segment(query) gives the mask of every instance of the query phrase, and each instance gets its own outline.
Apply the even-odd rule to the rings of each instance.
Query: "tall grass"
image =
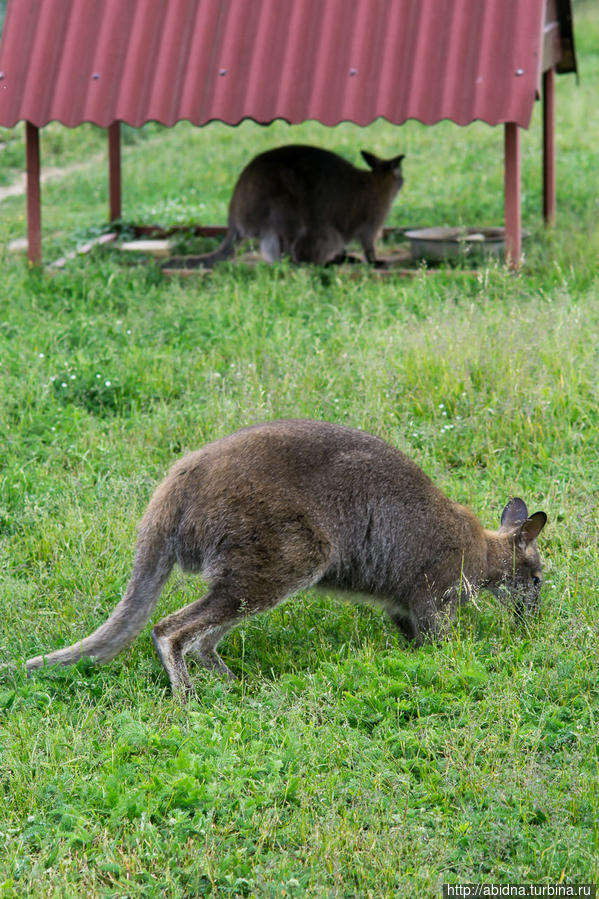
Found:
[[[442,882],[584,882],[599,880],[598,705],[598,426],[599,234],[596,190],[599,19],[590,5],[579,9],[581,82],[558,78],[558,224],[546,234],[540,220],[538,117],[524,139],[524,215],[531,232],[525,267],[515,276],[498,267],[380,280],[367,271],[351,278],[336,269],[225,265],[208,277],[167,281],[153,264],[131,264],[105,248],[52,274],[31,270],[0,247],[4,275],[0,289],[0,661],[11,664],[0,671],[0,896],[438,897]],[[370,429],[413,456],[451,497],[472,506],[486,525],[495,527],[506,498],[515,493],[550,516],[541,540],[546,570],[541,616],[524,629],[485,593],[463,612],[446,644],[415,649],[398,637],[382,613],[307,594],[238,628],[222,642],[223,656],[240,679],[232,686],[194,668],[198,699],[183,709],[173,702],[147,632],[123,655],[101,670],[86,664],[25,678],[23,659],[74,641],[100,623],[118,599],[129,575],[137,521],[158,479],[181,453],[251,422],[288,415],[331,419]],[[357,160],[358,147],[406,152],[406,183],[390,218],[394,224],[501,223],[501,133],[495,129],[374,125],[371,129],[274,126],[265,130],[248,123],[238,129],[157,129],[125,148],[125,214],[130,220],[223,222],[234,174],[255,151],[291,139],[317,141]],[[73,247],[87,229],[101,227],[107,214],[104,173],[98,164],[44,190],[44,243],[48,257]],[[164,592],[154,620],[200,595],[202,583],[175,573]],[[16,198],[2,203],[1,243],[23,234],[23,202]],[[90,129],[79,138],[101,149],[102,136]],[[78,132],[64,134],[76,157]]]

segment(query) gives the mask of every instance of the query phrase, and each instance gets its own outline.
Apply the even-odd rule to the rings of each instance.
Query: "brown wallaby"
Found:
[[[248,238],[258,238],[262,257],[271,263],[285,253],[294,263],[307,262],[322,264],[343,259],[347,243],[354,238],[360,242],[368,262],[375,264],[374,240],[389,212],[393,200],[403,183],[401,168],[402,155],[384,161],[362,150],[362,156],[372,171],[360,170],[335,153],[313,146],[289,145],[265,152],[254,158],[242,172],[235,186],[228,210],[228,233],[217,251],[198,258],[197,264],[208,267],[231,256],[237,243]]]
[[[203,597],[156,623],[151,637],[175,691],[188,692],[192,686],[183,656],[189,651],[207,668],[233,676],[215,650],[222,636],[245,616],[270,609],[295,592],[315,586],[367,595],[384,607],[403,634],[417,642],[442,635],[449,617],[476,587],[510,595],[520,613],[536,609],[541,583],[541,565],[536,539],[547,519],[542,511],[528,517],[525,503],[516,497],[506,504],[498,531],[485,530],[471,511],[447,498],[412,460],[374,435],[336,424],[306,420],[281,420],[245,428],[180,459],[157,489],[140,524],[133,572],[125,593],[108,620],[91,635],[67,648],[28,660],[27,669],[56,664],[69,665],[85,656],[104,664],[126,647],[147,623],[175,561],[186,571],[202,572],[210,587]]]

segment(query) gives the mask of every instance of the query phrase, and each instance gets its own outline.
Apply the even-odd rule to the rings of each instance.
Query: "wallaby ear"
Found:
[[[520,528],[518,535],[519,539],[522,540],[524,544],[528,544],[537,538],[547,521],[547,517],[545,513],[541,511],[535,513],[524,521]]]
[[[364,160],[370,168],[374,171],[381,168],[381,160],[376,156],[368,151],[362,150],[361,154]]]
[[[392,171],[397,177],[401,172],[401,162],[405,157],[405,153],[388,160],[384,160],[367,151],[362,150],[361,155],[369,167],[374,171]]]
[[[401,165],[402,161],[405,157],[405,154],[401,154],[388,161],[388,165],[392,172],[398,176],[401,172]]]
[[[524,501],[518,497],[514,497],[509,500],[504,509],[501,518],[501,530],[510,530],[524,523],[528,517],[528,512],[527,507]]]

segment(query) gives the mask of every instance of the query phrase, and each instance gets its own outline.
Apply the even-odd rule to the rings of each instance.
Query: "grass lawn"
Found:
[[[381,280],[360,269],[354,279],[333,268],[225,264],[206,277],[166,280],[154,264],[135,264],[106,247],[76,259],[63,272],[34,271],[5,247],[25,232],[23,197],[0,202],[0,664],[0,731],[0,897],[439,897],[443,882],[599,882],[599,589],[598,510],[599,460],[599,227],[598,174],[599,10],[591,3],[576,5],[580,84],[571,76],[557,78],[558,223],[550,233],[541,224],[540,107],[523,139],[523,215],[529,238],[524,269],[513,276],[500,267]],[[131,569],[136,524],[156,483],[180,454],[249,423],[282,416],[306,416],[343,422],[375,432],[412,456],[451,497],[472,507],[487,527],[495,527],[508,496],[519,495],[550,518],[540,539],[546,574],[540,617],[525,628],[485,592],[462,613],[449,642],[415,649],[402,640],[381,612],[306,594],[234,630],[221,644],[223,657],[240,678],[233,686],[193,667],[198,698],[185,708],[174,703],[147,629],[129,650],[102,669],[85,664],[24,677],[23,660],[82,638],[105,618],[121,595]],[[405,185],[393,206],[390,225],[502,224],[502,130],[480,124],[467,128],[377,123],[369,128],[286,125],[128,130],[125,135],[123,212],[128,221],[224,223],[231,187],[242,165],[257,152],[288,140],[319,143],[357,162],[362,146],[382,155],[405,152]],[[42,160],[49,165],[90,164],[43,189],[44,254],[49,261],[104,227],[107,209],[105,135],[97,129],[50,126],[42,132]],[[168,583],[153,620],[198,597],[203,584],[176,573]],[[23,165],[22,127],[3,134],[2,183],[11,183]]]

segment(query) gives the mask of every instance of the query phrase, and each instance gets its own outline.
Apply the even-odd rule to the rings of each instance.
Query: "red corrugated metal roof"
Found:
[[[294,124],[312,118],[331,126],[345,119],[364,126],[381,116],[396,124],[412,118],[431,124],[447,117],[462,126],[478,118],[492,124],[509,121],[528,127],[539,85],[545,0],[9,0],[0,49],[0,126],[11,127],[22,119],[41,127],[53,119],[72,127],[86,120],[105,127],[118,119],[136,127],[152,119],[169,126],[184,118],[199,126],[216,119],[233,125],[248,117],[264,124],[280,117]]]

